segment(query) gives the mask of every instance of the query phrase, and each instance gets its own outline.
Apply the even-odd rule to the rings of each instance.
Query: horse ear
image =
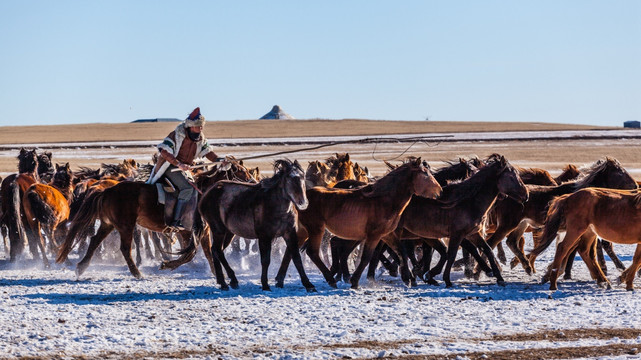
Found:
[[[344,159],[345,163],[346,162],[350,161],[350,158],[348,153],[346,153]]]
[[[68,171],[70,168],[70,164],[68,161],[65,165],[65,167]]]
[[[48,157],[50,161],[52,158],[52,152],[47,152],[45,151],[44,155]]]
[[[60,167],[59,164],[57,164],[55,165],[56,169],[56,173],[58,171]]]
[[[244,166],[243,160],[240,160],[239,163],[239,165]]]
[[[22,155],[28,151],[23,147],[21,147],[20,151],[20,155]]]

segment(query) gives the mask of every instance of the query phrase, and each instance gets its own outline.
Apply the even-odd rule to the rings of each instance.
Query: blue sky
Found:
[[[620,126],[626,120],[641,120],[641,1],[269,1],[34,1],[0,0],[0,126],[110,122],[128,122],[139,118],[172,117],[183,118],[198,105],[208,120],[257,119],[277,104],[296,118],[419,120],[472,121],[535,121]]]

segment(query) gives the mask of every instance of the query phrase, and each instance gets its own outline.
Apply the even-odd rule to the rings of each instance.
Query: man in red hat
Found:
[[[204,157],[213,162],[225,161],[216,155],[202,132],[205,120],[198,106],[188,117],[157,146],[160,151],[160,155],[147,183],[153,184],[164,175],[178,189],[178,196],[174,211],[173,220],[169,226],[179,230],[184,230],[181,220],[185,206],[194,194],[195,190],[191,176],[190,169],[193,164],[194,159]],[[175,169],[180,169],[180,171],[171,171]]]

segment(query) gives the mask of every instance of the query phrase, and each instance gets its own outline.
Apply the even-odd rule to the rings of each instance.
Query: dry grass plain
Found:
[[[336,152],[349,152],[353,160],[364,166],[368,166],[373,175],[382,174],[386,168],[382,160],[396,161],[407,154],[425,157],[434,167],[442,166],[444,161],[472,155],[483,157],[495,152],[501,153],[516,165],[543,167],[556,175],[566,163],[585,165],[607,156],[619,159],[637,178],[641,178],[641,140],[630,139],[626,140],[565,140],[509,141],[430,142],[386,144],[346,144],[286,155],[299,160],[304,166],[308,161],[326,158]],[[502,131],[529,131],[615,129],[606,127],[543,123],[499,123],[463,122],[350,120],[244,120],[240,121],[208,121],[205,131],[208,138],[213,139],[334,136],[428,133]],[[122,123],[118,124],[98,124],[4,127],[0,128],[0,142],[5,148],[0,154],[0,172],[3,176],[16,170],[17,148],[10,144],[41,144],[42,148],[47,149],[46,144],[63,142],[124,141],[159,141],[176,127],[176,123]],[[129,148],[110,147],[106,148],[84,148],[79,146],[53,150],[54,161],[59,163],[70,162],[73,168],[80,166],[96,167],[103,163],[114,163],[126,158],[133,158],[142,163],[148,163],[155,150],[153,146]],[[219,155],[230,154],[239,158],[301,148],[305,145],[278,145],[274,146],[245,146],[219,147],[215,149]],[[277,157],[269,156],[261,159],[249,160],[245,163],[252,167],[258,166],[267,174],[270,170],[270,163]]]

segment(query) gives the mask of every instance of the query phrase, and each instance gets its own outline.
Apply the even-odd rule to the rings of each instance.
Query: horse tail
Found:
[[[68,255],[74,247],[76,243],[76,239],[88,234],[94,224],[95,220],[99,217],[102,206],[104,192],[98,191],[85,198],[73,219],[72,219],[65,239],[58,253],[56,261],[58,263],[62,263],[67,259]]]
[[[544,231],[541,238],[541,242],[530,252],[530,256],[536,257],[549,247],[549,245],[553,242],[557,235],[560,227],[565,223],[566,199],[571,195],[564,195],[552,201],[549,208],[545,224]]]
[[[18,236],[10,236],[10,242],[11,246],[10,251],[10,257],[11,261],[16,260],[16,257],[21,254],[24,248],[24,244],[28,242],[25,228],[22,221],[21,210],[21,206],[20,187],[17,180],[13,180],[9,185],[11,197],[11,205],[9,213],[5,215],[5,219],[8,230],[10,233]]]
[[[27,194],[26,199],[29,203],[31,210],[31,214],[36,220],[42,224],[49,224],[55,222],[55,215],[53,210],[51,206],[44,201],[35,191],[28,191]]]

